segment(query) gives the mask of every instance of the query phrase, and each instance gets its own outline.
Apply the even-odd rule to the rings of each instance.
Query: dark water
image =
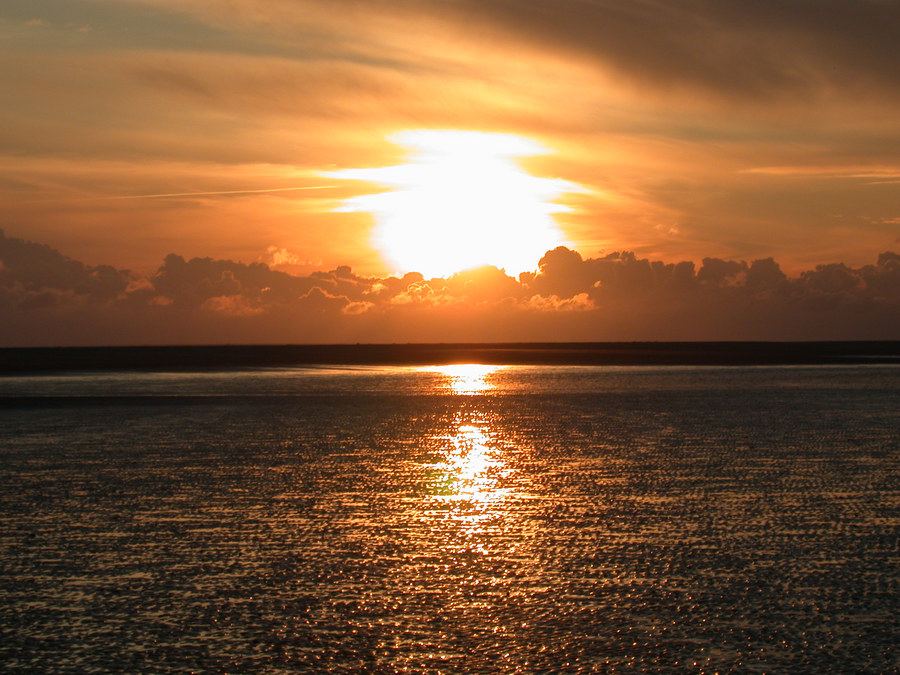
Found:
[[[194,374],[122,373],[0,378],[0,670],[7,672],[500,672],[591,672],[746,673],[897,672],[900,665],[900,365],[849,367],[513,367],[504,369],[326,368]]]

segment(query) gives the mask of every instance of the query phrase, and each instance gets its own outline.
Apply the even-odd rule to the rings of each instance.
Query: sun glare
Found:
[[[545,251],[566,243],[553,215],[570,209],[553,201],[565,193],[583,191],[579,186],[564,180],[536,177],[523,170],[515,158],[545,154],[549,151],[537,142],[515,135],[462,131],[420,130],[401,132],[389,140],[410,150],[409,162],[395,166],[337,171],[326,174],[333,178],[367,181],[387,190],[379,193],[363,195],[347,200],[338,211],[373,213],[375,220],[374,244],[399,274],[416,270],[428,277],[445,277],[459,271],[492,264],[512,275],[537,268],[538,261]]]
[[[445,456],[437,463],[428,466],[436,471],[433,477],[434,499],[458,506],[449,515],[458,522],[472,526],[497,515],[490,509],[485,507],[506,497],[511,491],[503,486],[503,480],[510,474],[502,453],[495,445],[486,425],[472,424],[460,424],[446,438],[447,443]]]
[[[443,387],[458,395],[473,395],[488,392],[494,388],[493,383],[489,381],[489,376],[502,368],[502,366],[475,364],[455,364],[444,366],[431,366],[423,369],[429,372],[434,372],[444,376]]]

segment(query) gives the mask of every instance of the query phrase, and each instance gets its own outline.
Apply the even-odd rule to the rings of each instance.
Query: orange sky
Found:
[[[519,136],[543,150],[513,158],[531,177],[576,187],[554,195],[556,240],[590,260],[621,251],[669,263],[716,258],[749,262],[770,257],[792,278],[822,263],[842,263],[857,268],[900,246],[900,61],[896,57],[900,2],[877,0],[793,0],[705,3],[689,1],[457,0],[438,2],[327,0],[5,0],[0,9],[0,205],[5,236],[47,244],[90,266],[104,264],[145,276],[154,274],[167,254],[265,263],[299,276],[349,265],[356,274],[378,278],[418,271],[379,238],[374,216],[347,205],[394,186],[338,177],[347,172],[402,166],[416,154],[395,139],[409,130],[454,130]],[[497,235],[533,248],[532,271],[549,247],[515,235],[514,225]],[[423,236],[439,239],[438,226],[422,222]],[[431,222],[427,208],[414,213]]]

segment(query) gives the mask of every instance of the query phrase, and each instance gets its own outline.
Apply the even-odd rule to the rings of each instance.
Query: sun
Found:
[[[388,140],[409,150],[408,162],[396,166],[342,170],[326,174],[333,178],[368,181],[385,191],[354,197],[343,202],[338,211],[372,213],[376,223],[372,242],[398,273],[417,271],[428,277],[446,277],[458,271],[493,264],[512,275],[537,268],[538,260],[546,251],[566,243],[553,214],[571,210],[553,201],[565,193],[582,191],[580,187],[565,180],[532,176],[519,165],[517,158],[549,153],[543,145],[518,135],[451,130],[410,130],[391,136]]]

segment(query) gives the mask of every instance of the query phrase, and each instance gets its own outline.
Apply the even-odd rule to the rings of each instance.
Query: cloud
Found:
[[[352,315],[356,315],[365,313],[377,306],[373,303],[369,302],[350,302],[344,306],[341,311],[345,314]]]
[[[771,258],[753,261],[747,271],[746,280],[746,287],[752,292],[760,292],[773,291],[785,286],[787,280],[786,276],[781,270],[778,264]]]
[[[326,314],[330,312],[342,312],[349,305],[350,301],[346,296],[334,295],[316,285],[305,294],[299,298],[299,304],[303,310],[315,313]]]
[[[322,266],[322,260],[307,260],[295,252],[290,251],[286,248],[272,245],[267,248],[268,257],[267,264],[272,267],[301,267]]]
[[[742,286],[746,283],[747,267],[746,262],[727,261],[716,258],[704,258],[702,266],[697,275],[698,282],[716,287],[729,287]]]
[[[745,100],[788,98],[794,101],[809,94],[826,95],[831,88],[857,88],[870,85],[894,96],[900,75],[895,46],[900,26],[900,8],[897,3],[869,0],[850,3],[840,0],[767,0],[751,3],[732,2],[698,3],[687,0],[653,0],[637,3],[600,0],[588,3],[577,0],[539,0],[527,3],[514,3],[503,0],[458,0],[442,4],[446,13],[483,30],[494,30],[570,53],[579,54],[613,68],[631,78],[668,89],[684,86]]]
[[[77,296],[70,290],[64,291],[57,289],[45,288],[39,291],[27,291],[21,294],[20,298],[16,306],[17,309],[27,311],[54,308],[72,304],[77,301]]]
[[[487,267],[462,272],[448,278],[424,279],[418,274],[383,278],[358,276],[347,265],[298,277],[275,270],[264,264],[168,255],[156,272],[143,277],[107,266],[90,267],[64,256],[47,246],[0,235],[0,345],[263,342],[359,342],[589,340],[763,340],[894,339],[900,330],[900,255],[886,251],[873,263],[854,268],[844,263],[824,264],[789,278],[772,257],[745,262],[706,257],[697,271],[692,261],[668,263],[621,251],[590,259],[562,246],[546,253],[538,271],[513,279],[497,268]]]
[[[820,164],[813,166],[785,166],[759,167],[743,170],[744,173],[760,174],[778,176],[817,176],[827,178],[848,178],[875,179],[879,182],[891,183],[900,180],[900,167],[894,166],[849,166],[826,164]]]
[[[244,317],[257,315],[263,312],[263,308],[254,305],[245,297],[239,294],[225,295],[211,297],[205,300],[201,305],[201,309],[213,312],[219,314],[232,317]]]
[[[586,292],[582,292],[568,298],[562,299],[555,295],[547,297],[538,295],[533,296],[527,300],[526,307],[532,309],[536,309],[542,311],[587,311],[596,309],[596,305]]]
[[[0,283],[7,289],[17,289],[31,299],[23,302],[23,308],[35,308],[59,304],[60,293],[71,297],[81,297],[95,303],[103,303],[113,300],[126,291],[132,281],[128,272],[105,265],[91,267],[65,256],[48,246],[8,237],[0,229]]]
[[[525,274],[520,278],[523,285],[538,291],[542,294],[568,298],[584,292],[595,298],[608,296],[627,297],[654,292],[665,292],[691,286],[695,283],[693,262],[685,261],[675,264],[669,264],[638,257],[632,252],[615,252],[601,258],[584,260],[580,254],[565,247],[558,247],[544,256],[539,263],[539,272],[535,274]]]

